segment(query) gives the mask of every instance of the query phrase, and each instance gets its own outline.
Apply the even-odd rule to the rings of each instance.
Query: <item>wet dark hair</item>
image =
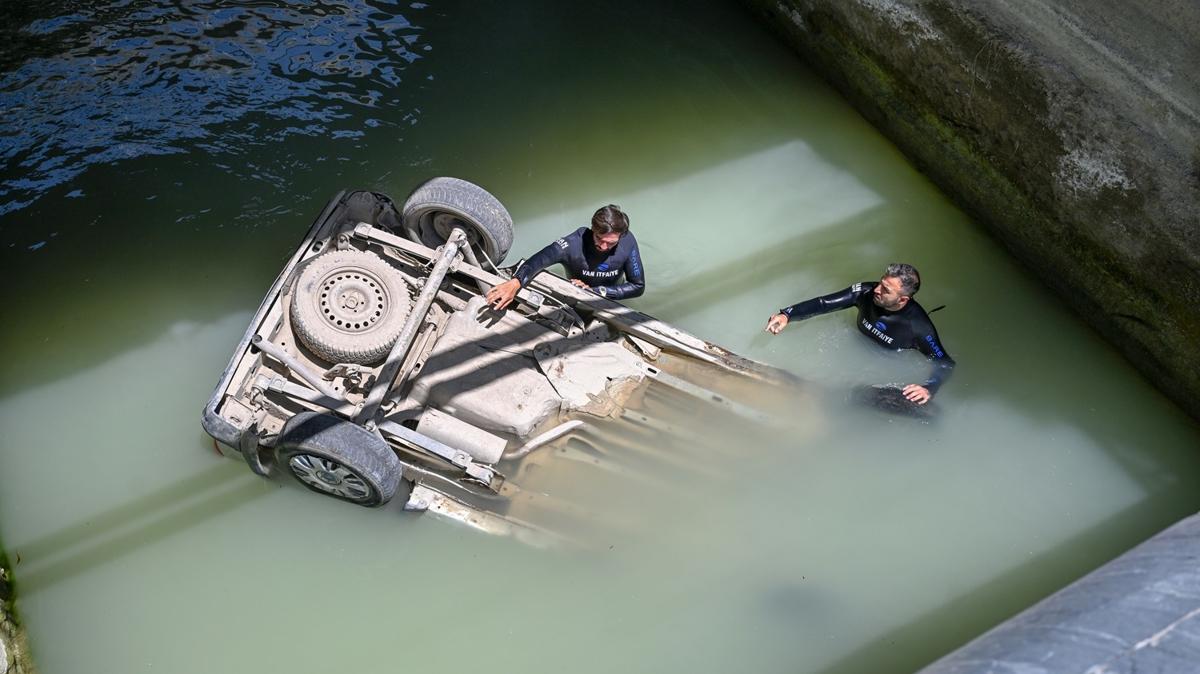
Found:
[[[616,205],[610,204],[597,210],[593,216],[591,222],[592,231],[601,235],[612,233],[624,234],[629,228],[629,217]]]
[[[920,276],[916,268],[911,265],[903,263],[892,263],[887,266],[883,275],[885,277],[896,278],[900,280],[902,293],[907,296],[914,296],[920,288]]]

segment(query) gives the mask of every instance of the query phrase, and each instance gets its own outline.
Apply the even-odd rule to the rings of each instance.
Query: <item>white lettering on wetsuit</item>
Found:
[[[857,327],[861,332],[881,345],[898,349],[913,348],[932,359],[934,368],[924,386],[934,393],[954,369],[955,363],[942,346],[928,315],[914,299],[897,311],[888,311],[874,304],[873,291],[877,282],[859,282],[839,292],[810,299],[779,310],[791,320],[800,320],[842,309],[856,307],[859,313]]]
[[[555,241],[534,255],[516,270],[515,275],[524,287],[533,276],[551,264],[561,263],[566,267],[570,278],[581,280],[599,294],[615,299],[622,299],[640,296],[644,292],[645,284],[644,273],[636,240],[631,232],[627,232],[621,236],[616,246],[606,251],[597,251],[588,228],[581,228],[576,231]]]
[[[862,322],[863,329],[880,340],[889,345],[891,345],[895,339],[887,335],[870,323],[870,321],[864,319]]]
[[[577,270],[577,272],[580,276],[598,278],[614,278],[620,274],[622,270],[620,269],[604,269],[605,265],[601,264],[601,268],[594,270],[587,269]]]

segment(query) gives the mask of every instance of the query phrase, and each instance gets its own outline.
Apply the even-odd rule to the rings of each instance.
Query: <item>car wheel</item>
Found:
[[[387,355],[403,328],[411,305],[408,287],[401,274],[374,253],[349,249],[329,252],[312,260],[301,273],[294,289],[291,306],[292,326],[299,340],[320,358],[332,363],[374,364]]]
[[[302,412],[289,420],[280,434],[276,446],[277,465],[284,466],[304,486],[316,492],[368,507],[378,507],[390,501],[405,482],[402,478],[402,466],[392,449],[381,436],[351,422],[324,413]]]
[[[511,216],[496,198],[481,187],[460,179],[448,177],[437,177],[428,181],[413,191],[404,204],[402,218],[402,231],[407,238],[432,248],[442,245],[455,227],[463,229],[480,263],[486,264],[485,256],[497,265],[503,260],[513,243],[513,226]]]

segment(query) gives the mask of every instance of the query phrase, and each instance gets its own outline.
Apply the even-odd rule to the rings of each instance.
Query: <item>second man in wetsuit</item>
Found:
[[[492,288],[486,295],[487,302],[499,310],[507,307],[520,289],[542,270],[556,263],[563,263],[572,283],[611,299],[626,299],[641,296],[645,289],[644,272],[636,239],[629,229],[629,217],[614,204],[599,208],[592,217],[591,228],[581,228],[551,243],[516,268],[513,278]]]
[[[927,313],[912,297],[920,287],[920,276],[915,268],[908,264],[897,263],[888,266],[879,282],[859,282],[839,292],[814,298],[785,308],[770,317],[765,331],[778,335],[789,322],[851,307],[858,308],[858,330],[881,346],[893,349],[915,349],[932,360],[934,370],[923,384],[908,384],[903,389],[904,397],[917,404],[926,404],[949,376],[956,363],[945,350]]]

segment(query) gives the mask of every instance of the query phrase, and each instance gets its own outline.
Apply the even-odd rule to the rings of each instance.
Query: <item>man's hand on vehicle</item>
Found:
[[[914,384],[908,384],[901,391],[907,399],[919,405],[925,404],[931,399],[932,395],[926,387]]]
[[[770,317],[765,328],[766,332],[775,335],[779,334],[789,322],[788,316],[782,313],[777,313]]]
[[[591,286],[579,279],[571,279],[570,282],[575,286],[581,289],[587,290],[595,294],[603,297],[607,297],[607,290],[605,286]]]
[[[514,278],[493,287],[486,294],[486,301],[497,310],[503,310],[512,302],[521,287],[520,281]]]

